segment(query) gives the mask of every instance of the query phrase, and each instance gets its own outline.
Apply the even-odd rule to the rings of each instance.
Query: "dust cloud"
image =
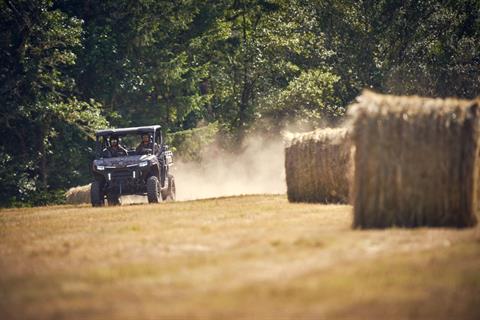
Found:
[[[190,200],[226,196],[250,194],[282,194],[286,193],[284,162],[284,144],[282,139],[273,140],[260,137],[251,137],[246,139],[244,144],[239,153],[234,155],[218,148],[212,148],[204,153],[204,159],[201,163],[195,162],[184,162],[178,159],[174,169],[174,173],[176,182],[177,200]]]

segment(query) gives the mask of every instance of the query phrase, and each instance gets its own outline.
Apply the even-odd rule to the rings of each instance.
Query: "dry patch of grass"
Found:
[[[478,319],[480,288],[480,229],[436,229],[361,231],[351,230],[351,207],[334,205],[290,204],[284,196],[245,196],[185,202],[100,208],[64,206],[0,211],[0,318],[23,319],[69,318],[155,318],[164,317],[199,318],[212,317],[277,318],[378,318],[464,318]]]

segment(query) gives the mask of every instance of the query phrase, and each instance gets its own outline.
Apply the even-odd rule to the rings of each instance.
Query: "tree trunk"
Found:
[[[245,128],[247,123],[248,117],[247,113],[248,111],[249,96],[248,92],[248,71],[249,73],[248,44],[247,25],[246,16],[246,7],[244,3],[242,18],[242,28],[244,53],[243,66],[243,72],[242,87],[238,113],[238,123],[237,127],[238,131],[238,139],[240,143],[245,135]]]
[[[39,147],[40,157],[39,170],[41,182],[43,188],[47,189],[48,185],[48,169],[46,141],[49,127],[49,121],[46,121],[41,124],[39,138]]]

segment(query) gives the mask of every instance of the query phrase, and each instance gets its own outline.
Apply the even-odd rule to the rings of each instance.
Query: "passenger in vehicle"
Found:
[[[149,152],[157,154],[158,148],[157,144],[154,144],[149,134],[145,133],[141,135],[141,139],[142,139],[141,143],[137,146],[136,151],[137,154],[144,154]]]
[[[111,136],[109,140],[110,142],[110,146],[104,150],[103,151],[105,157],[116,157],[127,156],[128,154],[127,150],[121,146],[119,142],[119,138],[115,136]]]

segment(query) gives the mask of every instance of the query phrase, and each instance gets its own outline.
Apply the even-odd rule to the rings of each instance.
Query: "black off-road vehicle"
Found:
[[[120,195],[146,195],[149,203],[155,203],[163,201],[174,201],[176,192],[174,176],[169,172],[173,162],[173,154],[163,142],[161,129],[160,125],[150,126],[100,130],[96,132],[96,156],[92,166],[94,180],[91,185],[91,200],[92,206],[104,206],[106,197],[108,205],[120,205],[119,199]],[[112,140],[122,151],[120,155],[112,151]],[[143,139],[147,141],[140,147]]]

